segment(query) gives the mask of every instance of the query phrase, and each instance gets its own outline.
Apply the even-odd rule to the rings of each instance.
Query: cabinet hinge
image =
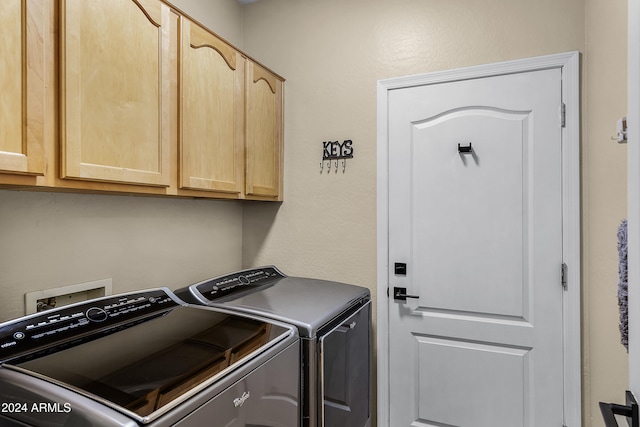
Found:
[[[561,266],[561,283],[564,290],[567,290],[568,288],[567,275],[567,264],[563,262]]]
[[[562,103],[561,104],[559,110],[559,121],[560,127],[564,128],[566,125],[566,104]]]

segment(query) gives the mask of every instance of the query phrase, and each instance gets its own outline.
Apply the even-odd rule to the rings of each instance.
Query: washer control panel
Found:
[[[194,285],[196,291],[209,300],[214,300],[232,294],[238,293],[254,287],[263,285],[282,278],[287,277],[275,267],[270,266],[243,271],[207,280]]]
[[[138,320],[180,305],[169,293],[165,288],[102,298],[49,310],[0,324],[0,363],[27,353],[32,353],[59,343],[72,341],[101,330],[115,327]]]

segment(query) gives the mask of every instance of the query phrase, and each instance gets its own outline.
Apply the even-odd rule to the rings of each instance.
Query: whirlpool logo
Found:
[[[250,392],[248,391],[247,391],[243,393],[241,397],[235,398],[233,401],[234,405],[236,408],[240,407],[248,400],[250,396]]]

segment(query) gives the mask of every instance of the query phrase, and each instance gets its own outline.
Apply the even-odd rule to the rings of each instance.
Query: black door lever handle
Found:
[[[407,298],[419,299],[419,296],[415,295],[407,295],[406,292],[406,288],[396,287],[394,287],[393,297],[396,300],[406,301]]]

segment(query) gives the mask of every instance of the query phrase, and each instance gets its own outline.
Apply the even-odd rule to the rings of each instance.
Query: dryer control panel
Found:
[[[236,294],[260,286],[268,284],[285,277],[287,277],[274,266],[265,267],[246,270],[227,275],[209,279],[191,286],[191,288],[196,290],[198,294],[210,301],[232,294]]]
[[[156,289],[141,292],[105,297],[49,310],[0,324],[0,363],[29,354],[28,358],[35,357],[53,346],[57,348],[61,345],[70,346],[83,342],[90,335],[92,339],[132,325],[161,314],[172,308],[180,305],[170,293],[169,289]]]

